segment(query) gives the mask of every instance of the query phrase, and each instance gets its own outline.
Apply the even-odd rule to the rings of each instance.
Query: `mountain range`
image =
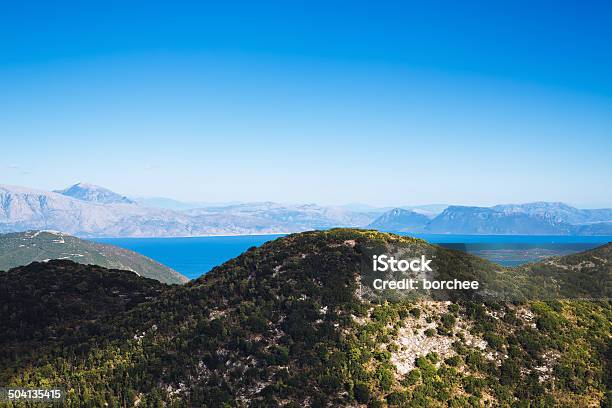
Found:
[[[198,203],[184,203],[167,199],[134,199],[91,184],[79,183],[65,189],[50,192],[15,186],[0,185],[0,233],[34,230],[56,230],[82,237],[164,237],[288,233],[339,227],[368,227],[385,231],[444,234],[517,234],[566,235],[612,235],[612,209],[578,209],[562,203],[545,202],[477,207],[438,205],[409,206],[398,208],[379,208],[353,204],[342,206],[323,206],[315,204],[281,204],[272,202],[240,203],[206,206],[197,208]]]
[[[418,239],[365,230],[335,229],[289,235],[254,248],[184,285],[168,286],[132,273],[58,260],[32,264],[0,273],[0,309],[4,315],[0,341],[0,383],[10,387],[38,388],[53,385],[67,390],[64,406],[215,407],[474,407],[487,406],[585,407],[606,406],[612,397],[608,382],[612,310],[610,306],[612,244],[577,254],[510,269],[459,251],[438,247]],[[443,300],[433,293],[414,298],[389,289],[377,294],[372,285],[371,255],[384,252],[415,260],[424,255],[433,260],[430,279],[467,279],[482,282],[486,290],[446,293]],[[407,278],[408,274],[387,274],[381,278]],[[502,295],[513,294],[507,302]]]
[[[325,207],[312,204],[298,205],[286,205],[274,203],[249,203],[179,211],[143,206],[126,197],[103,188],[84,183],[80,183],[67,189],[51,192],[15,186],[0,185],[0,233],[34,230],[56,230],[82,237],[161,237],[282,233],[329,228],[337,226],[364,226],[374,218],[368,214],[355,212],[336,207]]]
[[[62,232],[48,231],[28,231],[19,233],[0,234],[0,270],[6,270],[36,262],[47,262],[51,260],[71,260],[83,264],[97,265],[109,269],[127,270],[135,273],[140,276],[155,279],[161,282],[171,284],[181,284],[189,281],[186,277],[168,267],[138,253],[114,246],[80,239]]]
[[[449,206],[433,218],[424,217],[420,214],[413,211],[401,209],[395,209],[383,214],[371,223],[368,227],[386,231],[440,234],[488,234],[493,235],[502,234],[525,235],[612,235],[612,209],[578,209],[562,203],[552,202],[537,202],[524,204],[500,205],[489,207]]]

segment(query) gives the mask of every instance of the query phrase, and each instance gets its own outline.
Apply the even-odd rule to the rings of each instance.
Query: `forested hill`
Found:
[[[92,265],[83,265],[67,260],[53,260],[43,263],[35,262],[27,266],[15,268],[7,272],[0,273],[0,310],[3,322],[0,332],[0,367],[7,368],[2,374],[0,384],[6,384],[6,376],[10,374],[17,363],[35,362],[49,355],[55,355],[58,349],[70,344],[80,344],[85,347],[90,338],[107,334],[98,332],[105,326],[101,323],[132,308],[141,303],[159,296],[168,286],[152,279],[143,278],[129,271],[107,269]]]
[[[252,249],[184,286],[168,286],[116,271],[82,274],[83,285],[67,277],[54,281],[53,274],[78,274],[85,267],[71,263],[34,264],[35,273],[11,272],[0,275],[0,300],[7,331],[2,333],[0,349],[9,351],[2,355],[0,383],[23,386],[60,385],[70,390],[66,406],[183,406],[187,407],[252,406],[371,406],[468,407],[477,406],[600,406],[610,402],[608,357],[612,309],[609,300],[494,301],[492,297],[457,296],[446,302],[427,296],[419,298],[401,297],[384,300],[366,289],[368,285],[364,257],[380,251],[417,257],[424,253],[435,258],[439,276],[486,279],[506,275],[525,278],[539,269],[507,269],[466,254],[436,247],[419,240],[371,231],[339,229],[290,235]],[[576,275],[595,257],[601,260],[592,267],[610,280],[610,248],[598,252],[555,259],[555,268],[572,268]],[[46,332],[50,318],[25,318],[21,309],[55,307],[60,320],[51,319],[53,334]],[[114,281],[112,291],[101,288],[107,273]],[[40,300],[36,305],[19,299],[34,295]],[[80,320],[78,310],[88,311]]]
[[[78,238],[65,233],[54,231],[27,231],[15,233],[0,234],[0,270],[6,270],[36,262],[43,262],[54,259],[67,259],[83,264],[89,264],[98,265],[106,268],[128,270],[142,276],[155,279],[165,283],[180,284],[189,281],[186,277],[170,268],[152,259],[132,251],[112,245],[103,244]]]

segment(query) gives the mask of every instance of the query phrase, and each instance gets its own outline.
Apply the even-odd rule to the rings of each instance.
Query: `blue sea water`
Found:
[[[486,243],[490,244],[497,243],[507,244],[511,243],[516,244],[560,244],[567,243],[571,244],[578,243],[602,245],[612,241],[612,236],[585,236],[553,235],[548,236],[538,235],[463,235],[441,234],[410,234],[398,233],[401,235],[408,235],[423,239],[429,242],[438,244],[443,243]]]
[[[275,239],[283,235],[250,235],[248,236],[227,236],[172,238],[105,238],[93,239],[97,242],[115,245],[144,255],[172,268],[190,279],[194,279],[209,271],[213,268],[239,255],[252,246],[258,246],[270,240]]]
[[[242,236],[192,237],[184,238],[105,238],[95,239],[96,242],[111,244],[131,250],[151,258],[174,269],[191,279],[196,278],[228,260],[239,255],[251,247],[260,245],[283,235],[250,235]],[[535,236],[513,235],[469,235],[409,234],[446,247],[466,251],[506,266],[516,266],[523,263],[536,261],[548,256],[561,255],[587,250],[612,241],[612,236]]]

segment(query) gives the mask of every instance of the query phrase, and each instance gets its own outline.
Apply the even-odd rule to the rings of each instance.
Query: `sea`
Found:
[[[194,279],[206,273],[215,267],[241,254],[251,247],[261,245],[284,235],[247,235],[239,236],[188,237],[184,238],[105,238],[93,239],[97,242],[111,244],[131,250],[153,259],[181,273],[190,279]],[[557,236],[515,235],[458,235],[436,234],[410,234],[434,244],[449,248],[461,250],[509,267],[515,267],[525,263],[538,261],[551,256],[561,256],[588,250],[612,241],[612,236]]]

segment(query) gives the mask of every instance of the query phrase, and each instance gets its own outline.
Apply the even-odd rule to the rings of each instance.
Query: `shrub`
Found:
[[[440,360],[438,353],[434,352],[431,352],[426,355],[426,356],[428,360],[435,364],[436,363]]]
[[[460,365],[461,363],[461,357],[457,355],[456,356],[450,357],[444,360],[447,365],[455,367]]]
[[[452,313],[449,313],[442,315],[441,320],[443,327],[449,330],[453,328],[455,324],[456,320],[456,318]]]
[[[367,404],[370,400],[371,399],[371,395],[370,390],[367,384],[360,382],[359,382],[355,384],[353,392],[354,393],[354,397],[356,401],[363,404]]]
[[[502,364],[500,368],[500,383],[503,385],[508,385],[517,383],[520,379],[520,372],[519,365],[515,361],[511,359],[506,359]]]
[[[394,392],[389,394],[386,398],[389,405],[390,406],[404,406],[409,400],[409,394],[406,392]]]
[[[393,376],[392,372],[388,369],[384,367],[380,367],[377,371],[377,377],[379,381],[382,390],[387,391],[390,389],[393,382]]]
[[[408,373],[406,375],[402,381],[402,385],[407,386],[415,385],[421,378],[421,373],[419,369],[418,368],[414,368]]]
[[[490,347],[494,349],[500,349],[503,343],[503,339],[500,336],[490,332],[486,332],[483,337]]]

